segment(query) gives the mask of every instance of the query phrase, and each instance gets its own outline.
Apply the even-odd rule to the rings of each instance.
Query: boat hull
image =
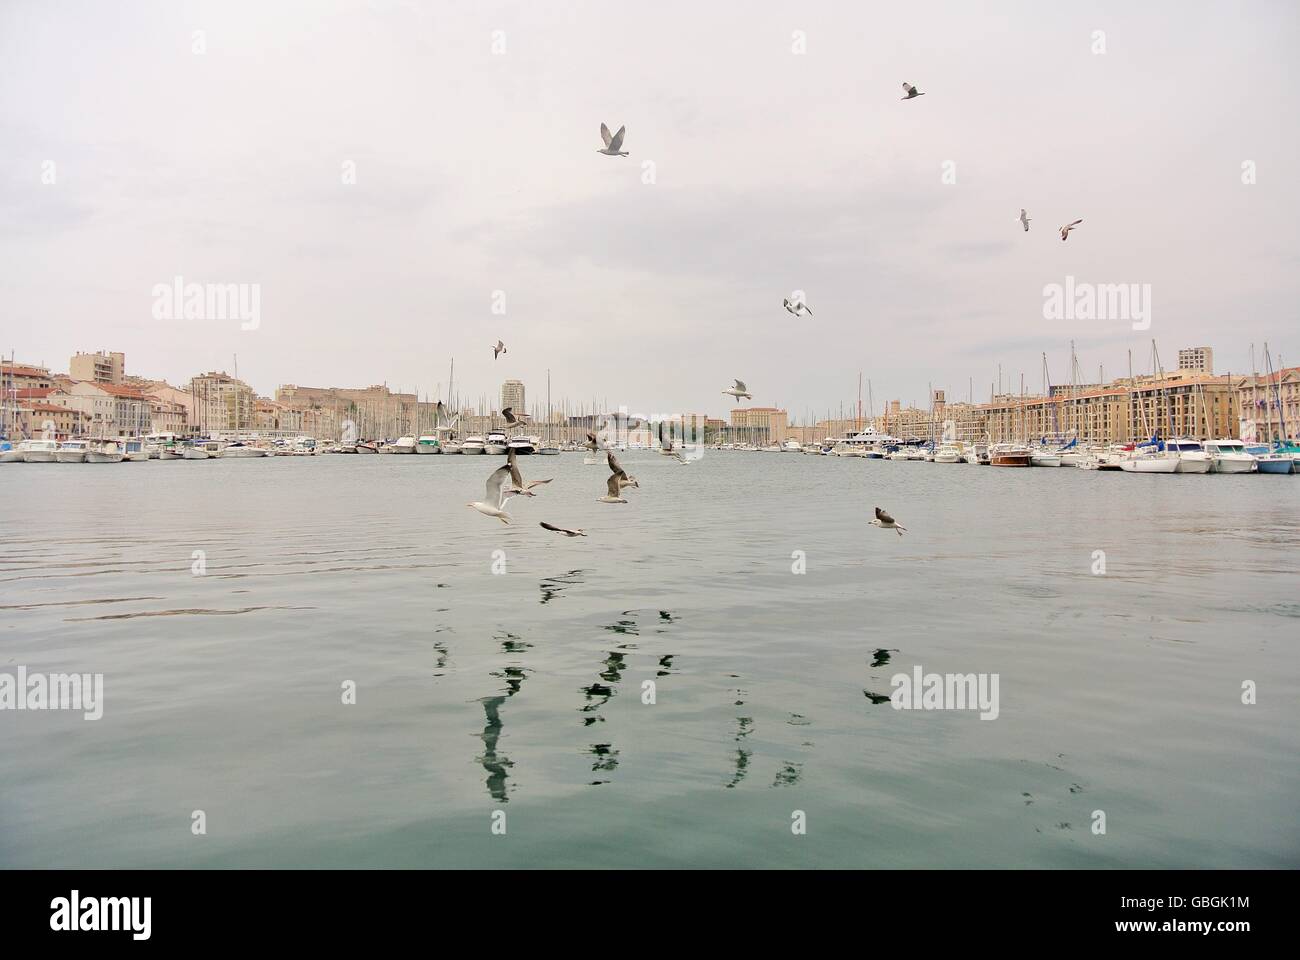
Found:
[[[120,453],[111,453],[92,451],[86,454],[85,462],[92,463],[118,463],[122,462],[124,458],[124,454]]]
[[[1032,466],[1039,467],[1060,467],[1062,464],[1062,457],[1058,454],[1032,454],[1030,459]]]
[[[1177,462],[1177,468],[1175,472],[1182,474],[1206,474],[1210,472],[1211,468],[1211,461],[1206,457],[1192,457],[1180,456]]]
[[[85,462],[86,458],[86,450],[57,450],[54,455],[56,462],[65,463],[78,463]]]
[[[1004,467],[1028,467],[1032,465],[1029,453],[1008,452],[990,455],[990,464],[993,466]]]
[[[207,450],[200,448],[186,448],[181,455],[182,459],[189,460],[206,460],[211,458],[210,454]]]
[[[1243,459],[1216,457],[1212,459],[1211,472],[1219,474],[1238,474],[1254,472],[1257,468],[1257,463],[1253,458]]]
[[[1158,457],[1144,457],[1124,460],[1120,462],[1120,468],[1126,472],[1160,474],[1171,474],[1177,471],[1179,461],[1172,458]]]
[[[1262,458],[1258,460],[1257,469],[1258,473],[1281,474],[1291,474],[1294,470],[1293,461],[1289,458],[1266,459]]]

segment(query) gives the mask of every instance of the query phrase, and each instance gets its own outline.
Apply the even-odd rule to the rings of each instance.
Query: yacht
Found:
[[[887,459],[894,461],[907,461],[912,459],[908,450],[906,447],[899,447],[888,454]]]
[[[940,445],[934,456],[934,463],[959,463],[963,462],[963,450],[957,443],[949,442]]]
[[[559,444],[553,441],[544,441],[536,452],[540,455],[558,455],[562,452]]]
[[[58,441],[46,439],[32,439],[23,441],[17,446],[22,460],[29,463],[38,462],[54,462],[56,452],[59,446]]]
[[[484,453],[491,455],[506,455],[508,447],[508,440],[505,434],[500,432],[489,432],[485,442]]]
[[[1175,438],[1166,442],[1166,453],[1178,459],[1176,473],[1195,474],[1202,474],[1210,472],[1211,466],[1211,460],[1199,441],[1188,438]]]
[[[449,437],[446,439],[441,439],[440,444],[443,455],[456,455],[462,453],[462,443]]]
[[[530,455],[535,451],[540,442],[538,438],[524,435],[519,435],[510,438],[507,444],[507,449],[514,452],[517,456],[522,455]]]
[[[1030,462],[1032,466],[1039,467],[1060,467],[1062,464],[1062,458],[1059,452],[1050,450],[1045,448],[1038,448],[1030,451]]]
[[[354,447],[356,454],[379,454],[379,444],[375,441],[358,441]]]
[[[222,458],[229,459],[244,459],[265,457],[269,451],[238,440],[230,443],[221,448],[217,454]]]
[[[186,441],[181,447],[181,455],[184,460],[206,460],[211,458],[211,454],[206,441]]]
[[[995,444],[989,450],[990,464],[994,466],[1007,467],[1029,467],[1031,463],[1031,453],[1025,445],[1017,443],[1004,442]]]
[[[404,436],[399,438],[396,442],[386,447],[384,452],[396,454],[416,454],[417,441],[415,437],[408,436]]]
[[[77,463],[85,461],[88,447],[88,442],[84,440],[68,440],[59,444],[54,456],[56,461],[62,463]]]
[[[1176,472],[1179,462],[1177,457],[1168,456],[1153,445],[1137,448],[1128,456],[1118,460],[1119,467],[1123,472],[1170,474]]]
[[[415,453],[422,455],[434,455],[443,453],[443,451],[438,437],[433,435],[423,435],[416,440]]]
[[[803,448],[797,439],[789,438],[782,443],[780,450],[784,453],[803,453]]]
[[[477,436],[470,436],[465,439],[461,446],[461,451],[462,455],[480,455],[484,453],[485,443],[484,438]]]
[[[1256,458],[1247,453],[1242,442],[1235,440],[1217,440],[1205,442],[1205,450],[1211,461],[1211,473],[1242,473],[1257,472],[1258,466]]]
[[[90,442],[86,450],[85,462],[92,463],[121,463],[124,457],[124,449],[116,440],[96,440]]]

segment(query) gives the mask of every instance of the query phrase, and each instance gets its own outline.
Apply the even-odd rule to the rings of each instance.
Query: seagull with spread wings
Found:
[[[581,528],[571,529],[556,526],[546,522],[541,522],[539,525],[544,529],[556,532],[570,538],[581,536],[588,536]]]
[[[1019,220],[1023,226],[1025,232],[1029,232],[1029,224],[1032,219],[1027,217],[1026,211],[1023,207],[1020,212]]]
[[[529,422],[531,418],[525,414],[513,414],[513,407],[506,407],[501,412],[509,427],[519,427],[526,426]]]
[[[532,488],[552,482],[552,478],[525,483],[518,466],[516,453],[514,449],[508,449],[507,469],[509,470],[513,487],[505,492],[505,497],[514,496],[525,496],[532,497],[537,495],[532,492]]]
[[[626,126],[621,126],[615,134],[611,135],[607,126],[603,122],[600,129],[602,138],[605,145],[603,149],[598,148],[597,152],[611,156],[629,156],[628,152],[621,150],[626,131]]]
[[[744,382],[739,380],[734,380],[734,385],[732,388],[722,391],[723,395],[730,395],[738,402],[740,398],[752,399],[752,394],[749,393]]]
[[[897,531],[900,538],[907,528],[897,524],[893,517],[876,506],[875,511],[875,519],[869,523],[886,530],[892,529]]]
[[[510,516],[504,509],[505,502],[514,491],[509,485],[512,479],[510,465],[505,465],[494,470],[486,482],[484,500],[471,502],[466,505],[487,516],[499,519],[506,524],[510,524]]]
[[[500,355],[508,352],[503,342],[499,338],[497,342],[492,348],[494,355],[494,361]]]
[[[783,300],[785,309],[794,316],[799,317],[805,313],[813,317],[813,313],[806,303],[800,300],[793,301],[787,298]]]
[[[1061,238],[1063,242],[1067,240],[1070,232],[1076,227],[1084,221],[1080,219],[1063,226],[1060,229]]]
[[[628,503],[621,495],[621,489],[627,486],[640,487],[636,479],[628,475],[614,455],[612,451],[606,454],[611,473],[607,481],[607,495],[598,498],[598,502],[607,503]]]
[[[912,99],[926,94],[917,90],[916,86],[903,81],[902,86],[906,95],[901,99],[903,100]]]

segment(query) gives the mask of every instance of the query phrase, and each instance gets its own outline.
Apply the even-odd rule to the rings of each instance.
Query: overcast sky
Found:
[[[1251,341],[1300,364],[1300,187],[1298,161],[1300,3],[1153,3],[571,2],[560,3],[94,2],[0,0],[0,350],[63,370],[74,350],[124,350],[128,372],[183,382],[198,371],[233,367],[262,394],[282,383],[444,390],[452,356],[462,400],[496,396],[505,377],[524,379],[531,402],[543,400],[548,367],[554,394],[647,412],[725,411],[730,377],[748,381],[755,402],[821,415],[856,396],[859,369],[872,381],[875,398],[924,402],[928,384],[985,399],[1001,362],[1008,383],[1040,388],[1043,350],[1055,382],[1069,382],[1068,343],[1074,338],[1086,376],[1147,369],[1151,336],[1169,368],[1180,345],[1212,345],[1220,372],[1247,368]],[[1152,284],[1152,329],[1135,333],[1127,320],[1045,321],[1042,288],[1070,275],[1080,282]],[[155,320],[151,289],[177,275],[198,283],[260,283],[261,327],[245,332],[235,320]],[[626,124],[628,159],[599,156],[599,123]],[[793,319],[781,302],[802,289],[816,316]],[[1085,222],[1062,244],[1055,228],[1081,216]],[[506,315],[492,314],[493,290],[505,290]],[[1256,164],[1257,184],[1242,184],[1242,162]],[[500,336],[510,351],[494,363],[489,345]],[[905,79],[927,95],[901,102]],[[1022,205],[1033,220],[1027,235],[1015,220]],[[806,35],[806,54],[792,53],[795,30]],[[505,54],[493,54],[493,31],[504,31]],[[945,161],[955,164],[956,184],[942,183]],[[341,182],[351,160],[357,183]]]

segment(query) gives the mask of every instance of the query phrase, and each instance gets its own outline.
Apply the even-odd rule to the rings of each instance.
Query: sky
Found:
[[[731,379],[745,380],[757,405],[785,406],[797,420],[853,406],[861,372],[878,411],[887,398],[924,405],[929,387],[986,400],[1002,367],[1005,388],[1041,390],[1044,352],[1052,383],[1069,383],[1071,339],[1086,381],[1150,370],[1152,337],[1169,369],[1180,346],[1213,346],[1217,372],[1244,372],[1267,341],[1275,363],[1300,364],[1300,78],[1300,5],[1290,1],[1117,3],[605,2],[92,2],[0,0],[0,351],[63,371],[74,351],[123,350],[129,373],[183,382],[201,370],[233,370],[267,396],[280,384],[392,387],[445,396],[452,357],[461,401],[496,400],[504,378],[524,380],[530,403],[544,402],[548,369],[553,399],[647,413],[726,412]],[[1135,331],[1131,318],[1045,319],[1045,285],[1075,283],[1150,285],[1150,330]],[[154,286],[184,282],[257,285],[261,313],[255,330],[223,317],[158,317]],[[625,159],[598,155],[600,122],[627,127]],[[814,314],[795,318],[781,304],[798,289]],[[904,80],[926,95],[901,101]],[[1063,244],[1059,225],[1084,218]]]

